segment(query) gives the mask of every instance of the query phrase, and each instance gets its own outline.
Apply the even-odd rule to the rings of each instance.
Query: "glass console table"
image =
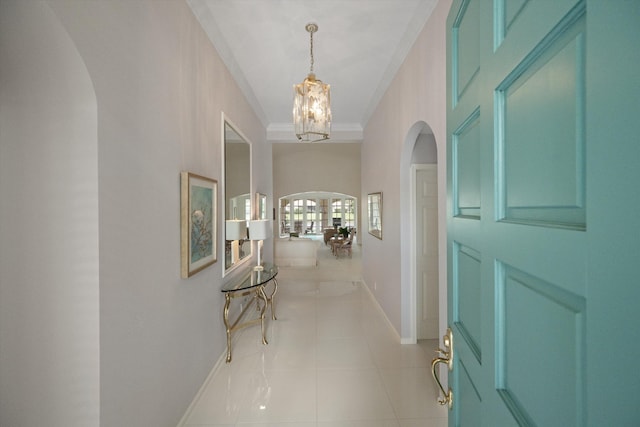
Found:
[[[232,333],[245,327],[260,323],[262,335],[262,343],[267,344],[264,320],[266,310],[268,306],[271,311],[272,319],[276,320],[275,312],[273,307],[274,297],[277,291],[277,282],[276,278],[278,271],[278,266],[264,262],[264,269],[260,271],[252,270],[244,275],[237,281],[232,281],[223,285],[221,290],[225,295],[225,303],[223,313],[223,318],[226,329],[227,339],[227,352],[226,363],[231,362],[231,337]],[[232,299],[239,297],[244,297],[249,295],[253,296],[242,310],[236,319],[231,322],[229,318],[229,310]],[[260,317],[242,321],[246,313],[255,303]],[[273,285],[273,291],[267,296],[266,286],[271,282]]]

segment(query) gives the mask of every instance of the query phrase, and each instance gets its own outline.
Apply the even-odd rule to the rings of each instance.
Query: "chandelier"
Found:
[[[313,68],[314,63],[313,50],[313,33],[319,29],[316,23],[310,23],[305,26],[306,31],[310,33],[310,48],[311,64],[309,73],[302,83],[294,85],[294,94],[293,117],[295,132],[299,141],[307,141],[312,142],[329,139],[331,126],[330,93],[330,85],[316,79]]]

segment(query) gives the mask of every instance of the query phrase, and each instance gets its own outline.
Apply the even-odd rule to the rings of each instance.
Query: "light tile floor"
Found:
[[[276,305],[277,320],[268,322],[268,346],[261,345],[259,327],[247,328],[240,333],[234,343],[233,362],[219,367],[186,420],[184,426],[194,426],[345,427],[447,427],[447,409],[436,403],[437,391],[429,371],[437,341],[426,341],[416,345],[402,345],[362,283],[360,253],[356,246],[352,258],[335,259],[326,246],[319,243],[319,265],[315,268],[281,268],[278,277],[279,288]]]

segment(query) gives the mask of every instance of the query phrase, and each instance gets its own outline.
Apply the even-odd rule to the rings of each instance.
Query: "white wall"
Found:
[[[438,162],[437,154],[437,148],[434,136],[431,134],[426,134],[420,133],[416,141],[416,144],[411,155],[411,164],[433,164]]]
[[[185,2],[140,0],[115,2],[54,0],[45,2],[2,2],[2,27],[2,193],[2,272],[1,377],[2,407],[0,425],[97,426],[98,380],[100,426],[175,426],[226,346],[222,321],[222,211],[218,208],[218,262],[189,279],[180,279],[179,172],[185,170],[224,182],[221,173],[221,114],[222,110],[253,143],[254,169],[252,189],[271,195],[271,159],[257,163],[255,155],[271,155],[265,142],[265,131]],[[57,94],[69,90],[74,102],[85,97],[92,83],[94,90],[93,113],[72,107],[58,115],[58,103],[74,105]],[[13,121],[13,100],[5,97],[5,88],[15,87],[29,102],[21,121]],[[73,378],[82,378],[87,371],[89,392],[71,385],[67,365],[84,372],[71,372]],[[75,399],[88,399],[88,415],[74,403]],[[34,114],[51,115],[51,123],[33,119]],[[10,84],[5,84],[5,70],[13,70]],[[11,412],[5,412],[4,404],[20,404]],[[36,262],[25,263],[32,252],[38,253]],[[86,66],[85,75],[77,76],[82,61]],[[33,86],[31,71],[42,80]],[[42,23],[54,29],[43,34]],[[27,378],[19,374],[34,369]],[[65,30],[70,38],[61,43]],[[14,123],[5,131],[6,122]]]
[[[365,233],[361,234],[363,246],[363,273],[364,279],[403,341],[411,335],[410,315],[409,256],[408,245],[410,241],[408,218],[409,194],[409,167],[415,141],[425,124],[432,129],[438,150],[440,217],[440,287],[446,286],[446,225],[443,221],[446,217],[446,119],[445,115],[446,61],[445,24],[451,0],[441,0],[438,4],[365,128],[362,149],[362,198],[369,192],[383,191],[383,241]],[[446,310],[441,309],[441,325],[446,319]],[[444,306],[441,299],[441,308],[446,307],[446,292],[440,292],[444,297]]]
[[[99,426],[100,389],[98,203],[98,129],[96,97],[86,68],[73,43],[48,6],[41,2],[1,2],[0,7],[0,165],[0,426]]]

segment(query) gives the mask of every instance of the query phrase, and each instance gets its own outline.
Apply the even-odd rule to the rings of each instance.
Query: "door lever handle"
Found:
[[[438,403],[441,405],[448,405],[449,409],[451,409],[453,405],[453,393],[450,387],[446,392],[438,377],[437,366],[441,363],[446,363],[450,372],[451,370],[452,372],[454,355],[453,351],[453,336],[452,331],[449,327],[446,333],[443,337],[443,341],[444,349],[438,348],[436,351],[437,357],[432,360],[431,368],[432,376],[440,389],[444,397],[442,398],[438,397]]]

